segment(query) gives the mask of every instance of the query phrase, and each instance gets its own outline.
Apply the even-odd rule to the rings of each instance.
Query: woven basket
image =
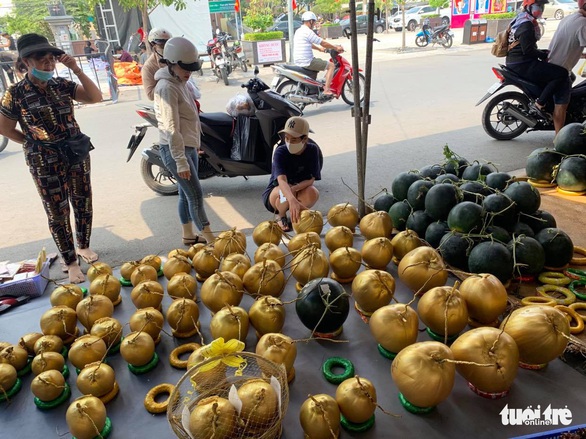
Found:
[[[179,439],[194,439],[194,435],[189,430],[189,417],[196,406],[205,399],[214,396],[229,399],[229,392],[233,385],[237,390],[248,381],[254,379],[261,379],[270,384],[278,393],[278,411],[276,416],[270,421],[262,425],[255,424],[254,430],[246,427],[250,425],[250,419],[244,419],[241,412],[238,416],[237,424],[231,432],[224,437],[228,437],[268,439],[279,438],[281,434],[282,424],[288,405],[289,393],[285,367],[255,354],[247,352],[238,352],[231,355],[211,358],[194,366],[181,378],[170,396],[167,417],[173,431]],[[220,361],[228,356],[232,357],[236,356],[240,357],[245,361],[245,365],[238,368],[229,366]],[[210,370],[204,370],[214,362],[218,364]]]

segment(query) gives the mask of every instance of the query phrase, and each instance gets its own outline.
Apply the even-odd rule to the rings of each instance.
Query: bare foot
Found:
[[[67,266],[68,270],[69,282],[75,284],[83,283],[85,281],[85,277],[82,271],[81,272],[81,268],[77,262],[75,262]]]
[[[90,264],[98,260],[98,254],[92,250],[88,247],[83,249],[79,248],[77,249],[77,253],[86,263]]]

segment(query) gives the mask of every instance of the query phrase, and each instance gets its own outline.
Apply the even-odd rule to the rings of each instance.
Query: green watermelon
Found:
[[[447,174],[442,174],[437,177],[436,176],[435,183],[437,184],[446,183],[450,183],[452,184],[460,182],[460,180],[456,175],[449,173],[445,173]]]
[[[454,206],[450,211],[448,215],[447,222],[450,230],[463,233],[468,233],[479,232],[483,224],[484,214],[483,208],[479,205],[470,201],[464,201]]]
[[[517,181],[511,183],[503,193],[510,198],[516,205],[517,212],[529,214],[539,209],[541,203],[541,199],[539,191],[529,183],[525,181]]]
[[[492,165],[475,163],[467,167],[462,174],[462,180],[469,180],[473,181],[478,180],[484,180],[489,173],[496,172],[496,168]]]
[[[421,180],[422,178],[418,173],[412,172],[400,172],[394,179],[392,183],[392,189],[391,191],[396,201],[401,201],[406,199],[407,197],[408,190],[412,183],[418,180]]]
[[[514,226],[512,230],[513,235],[518,236],[524,235],[529,237],[533,237],[536,235],[535,234],[532,228],[527,224],[523,222],[519,221]]]
[[[488,174],[487,173],[485,182],[487,186],[495,190],[504,191],[512,178],[509,173],[499,172],[492,172]]]
[[[560,162],[564,155],[554,150],[546,148],[540,148],[533,151],[528,157],[525,170],[527,176],[533,180],[539,181],[554,182],[554,168],[560,164]]]
[[[565,232],[558,228],[546,228],[536,233],[535,238],[542,246],[545,252],[545,266],[553,268],[563,267],[570,262],[573,257],[574,246],[572,241],[568,235]]]
[[[483,200],[482,205],[486,213],[488,222],[490,224],[502,227],[510,231],[517,221],[517,215],[514,203],[509,197],[501,193],[496,193],[488,196]]]
[[[428,191],[425,200],[425,211],[435,220],[443,220],[447,219],[449,212],[461,199],[461,193],[459,189],[453,185],[445,184],[436,184]]]
[[[406,224],[406,228],[412,230],[416,232],[418,236],[423,237],[425,234],[427,228],[434,220],[423,210],[416,210],[411,213],[407,219]]]
[[[407,195],[407,199],[411,206],[415,210],[423,210],[425,206],[425,199],[426,195],[430,188],[434,185],[432,181],[426,180],[418,180],[411,184],[408,191]]]
[[[401,231],[405,230],[406,223],[407,219],[411,213],[412,209],[407,200],[402,200],[404,201],[397,202],[392,205],[388,213],[392,220],[393,227],[398,230]]]
[[[511,239],[511,236],[509,232],[503,228],[498,226],[491,225],[485,228],[485,233],[495,240],[499,241],[504,244],[508,243]]]
[[[571,156],[565,157],[561,162],[555,178],[559,188],[567,191],[578,192],[586,191],[586,156],[582,155],[577,156]]]
[[[585,126],[581,123],[571,123],[561,128],[555,137],[553,143],[556,151],[566,155],[582,154],[586,154],[586,139]]]
[[[535,234],[545,228],[555,228],[557,225],[556,221],[552,214],[544,210],[539,210],[529,215],[521,213],[520,220],[530,226]]]
[[[439,174],[443,172],[443,167],[438,164],[434,164],[436,165],[429,165],[424,167],[419,170],[420,175],[424,178],[428,178],[432,180],[434,180]]]
[[[373,206],[375,211],[383,211],[388,212],[390,208],[395,202],[393,195],[385,191],[375,199],[374,206]]]
[[[514,265],[512,252],[502,243],[494,241],[486,241],[478,244],[471,250],[468,260],[468,266],[471,273],[489,273],[494,275],[504,284],[512,278]]]
[[[467,181],[460,186],[463,196],[463,201],[471,201],[476,203],[481,204],[484,198],[494,192],[489,187],[478,181]]]
[[[521,275],[535,275],[540,273],[543,269],[545,262],[545,252],[541,244],[534,238],[523,235],[519,235],[509,242],[508,245],[515,257],[515,272]]]
[[[429,224],[425,232],[425,240],[428,244],[434,248],[438,248],[439,245],[442,238],[450,229],[445,221],[436,221]]]
[[[474,245],[474,241],[460,233],[450,231],[441,238],[438,250],[446,263],[461,270],[468,271],[468,254],[470,250]]]

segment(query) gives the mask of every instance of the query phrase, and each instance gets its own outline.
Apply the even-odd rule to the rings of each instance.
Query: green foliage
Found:
[[[273,31],[271,32],[264,32],[250,33],[244,34],[244,41],[263,41],[281,39],[283,38],[283,31]]]
[[[84,37],[89,39],[91,35],[90,30],[90,25],[89,16],[96,18],[93,13],[93,8],[91,8],[87,0],[63,0],[67,15],[73,16],[74,22]]]
[[[507,19],[511,19],[516,17],[516,12],[506,12],[508,13],[489,14],[485,14],[481,16],[481,18],[489,20]]]
[[[449,7],[450,2],[445,0],[429,0],[429,5],[438,8],[444,8]]]
[[[316,0],[315,4],[312,10],[318,14],[323,15],[329,14],[332,15],[336,13],[341,11],[342,2],[335,0]]]
[[[243,19],[243,24],[256,31],[263,32],[273,24],[273,14],[270,6],[262,0],[251,0],[245,17]]]

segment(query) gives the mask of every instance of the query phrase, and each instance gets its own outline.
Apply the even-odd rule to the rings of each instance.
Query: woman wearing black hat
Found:
[[[69,272],[69,282],[80,283],[85,280],[78,261],[78,256],[89,262],[97,261],[98,255],[89,247],[92,221],[92,198],[90,178],[90,159],[87,153],[76,159],[71,153],[71,140],[82,134],[74,116],[73,100],[85,103],[95,103],[101,101],[102,97],[100,90],[78,65],[75,59],[49,43],[45,37],[37,34],[26,34],[19,38],[17,44],[20,57],[28,69],[24,79],[8,88],[3,97],[0,106],[0,133],[14,141],[23,144],[25,158],[47,214],[50,231],[62,257],[64,271]],[[56,61],[72,70],[81,84],[59,77],[53,77]],[[70,203],[74,211],[77,248],[74,243],[70,218]],[[19,122],[20,130],[16,127]]]

